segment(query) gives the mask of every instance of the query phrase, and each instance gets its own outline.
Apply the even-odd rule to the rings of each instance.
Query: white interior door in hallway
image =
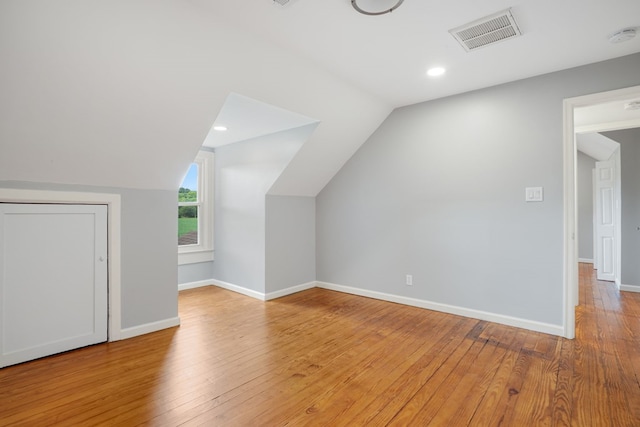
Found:
[[[616,281],[618,277],[619,248],[617,235],[620,224],[620,198],[619,171],[619,147],[609,160],[596,162],[595,173],[595,187],[594,195],[596,208],[595,215],[595,243],[597,276],[598,280]]]
[[[80,347],[106,341],[108,316],[107,297],[107,207],[103,205],[27,204],[0,203],[0,367],[11,365]]]

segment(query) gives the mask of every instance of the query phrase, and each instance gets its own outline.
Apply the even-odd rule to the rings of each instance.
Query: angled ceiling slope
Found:
[[[628,99],[624,99],[575,108],[574,113],[574,127],[576,134],[576,145],[578,150],[599,161],[604,161],[610,158],[620,144],[601,134],[602,131],[624,129],[640,127],[640,109],[630,108],[629,104],[634,104],[640,101],[640,97],[635,96]]]
[[[210,14],[199,1],[159,2],[151,0],[96,2],[65,0],[59,2],[7,0],[0,2],[0,53],[4,65],[0,72],[0,180],[59,183],[118,188],[177,190],[188,166],[205,140],[215,118],[230,93],[238,93],[305,116],[319,120],[319,124],[278,180],[277,194],[315,196],[388,115],[392,106],[312,61],[249,31],[245,31],[216,10]],[[207,8],[221,6],[223,2],[207,2]]]
[[[230,93],[227,98],[212,126],[204,142],[205,147],[215,148],[232,143],[243,141],[319,122],[317,120],[244,96],[234,93]],[[218,131],[213,128],[224,125],[225,131]]]
[[[576,140],[578,150],[599,161],[607,161],[619,146],[620,144],[598,133],[588,133],[586,134],[578,134]]]

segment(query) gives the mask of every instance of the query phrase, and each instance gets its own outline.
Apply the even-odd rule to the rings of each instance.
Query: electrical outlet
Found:
[[[407,276],[406,274],[406,285],[408,286],[412,286],[413,284],[413,276],[408,274]]]

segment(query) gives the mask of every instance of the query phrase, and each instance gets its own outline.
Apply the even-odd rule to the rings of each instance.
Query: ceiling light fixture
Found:
[[[381,15],[393,12],[396,9],[402,4],[404,0],[351,0],[351,3],[354,9],[360,13],[372,16]]]
[[[227,126],[217,125],[212,128],[216,131],[223,132],[227,130]]]
[[[444,75],[446,71],[446,69],[442,67],[434,67],[427,70],[427,75],[431,77],[438,77]]]

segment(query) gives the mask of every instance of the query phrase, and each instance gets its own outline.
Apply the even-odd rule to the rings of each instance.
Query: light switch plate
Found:
[[[543,187],[527,187],[525,190],[525,201],[528,202],[539,202],[543,201]]]

